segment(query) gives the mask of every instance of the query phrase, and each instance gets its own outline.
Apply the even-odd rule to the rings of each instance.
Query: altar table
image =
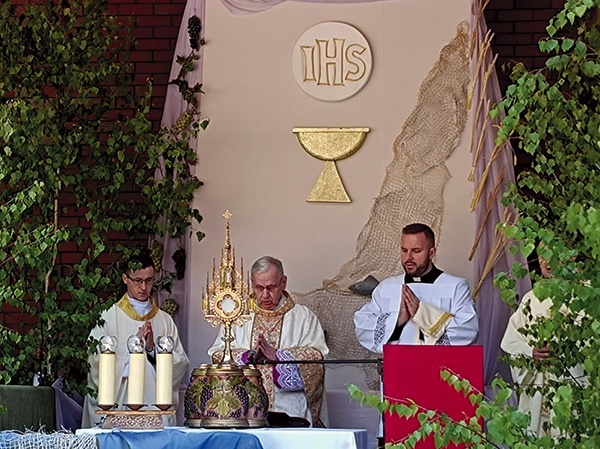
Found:
[[[369,449],[367,430],[361,429],[284,428],[218,429],[202,429],[183,427],[167,427],[162,430],[136,430],[104,429],[95,428],[89,429],[77,429],[76,434],[92,433],[98,437],[99,449],[124,449],[131,448],[158,449],[176,449],[181,446],[187,449],[292,449]]]

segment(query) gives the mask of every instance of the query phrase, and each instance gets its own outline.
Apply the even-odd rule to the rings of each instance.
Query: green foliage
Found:
[[[543,395],[545,407],[553,413],[551,425],[555,434],[550,446],[544,446],[548,441],[537,440],[527,447],[596,447],[600,442],[600,392],[598,388],[600,359],[600,338],[597,332],[600,321],[600,304],[597,300],[600,284],[600,72],[600,51],[599,2],[590,0],[566,1],[565,7],[547,26],[549,37],[540,42],[540,49],[549,54],[545,71],[532,73],[519,66],[514,74],[514,81],[495,113],[506,113],[497,143],[510,138],[532,157],[531,168],[520,174],[516,184],[511,186],[505,195],[505,203],[513,205],[520,214],[516,225],[504,228],[523,255],[533,254],[537,245],[541,257],[550,262],[553,275],[551,279],[541,279],[534,274],[534,292],[539,299],[551,298],[550,319],[539,320],[521,330],[536,348],[549,344],[552,354],[551,363],[543,366],[528,357],[520,356],[509,361],[514,366],[548,373],[546,385],[524,388],[529,395],[539,392]],[[498,277],[495,284],[503,289],[504,298],[514,297],[514,277],[523,276],[526,268],[515,266],[512,272]],[[571,371],[575,367],[583,367],[585,378],[573,378]]]
[[[530,396],[539,391],[552,417],[547,429],[553,435],[539,438],[527,432],[530,417],[505,402],[514,391],[501,379],[494,380],[495,398],[489,399],[475,391],[456,375],[442,371],[442,376],[450,386],[466,395],[476,407],[476,415],[486,421],[485,432],[476,419],[452,420],[406,404],[402,407],[364,397],[356,388],[351,390],[352,396],[383,410],[392,410],[401,416],[417,416],[422,427],[392,447],[411,448],[426,435],[433,435],[437,447],[445,447],[452,443],[463,443],[472,448],[600,448],[600,282],[600,0],[567,0],[563,9],[547,26],[548,37],[540,42],[540,50],[548,54],[545,70],[530,72],[522,65],[516,65],[504,99],[491,113],[493,119],[504,116],[495,142],[499,145],[509,139],[531,156],[531,167],[520,174],[515,185],[511,185],[504,196],[504,203],[512,206],[520,213],[516,224],[498,224],[515,245],[509,249],[526,257],[534,256],[536,248],[552,267],[553,277],[546,280],[531,272],[535,282],[534,294],[541,300],[551,297],[552,305],[549,318],[536,321],[521,331],[537,347],[549,346],[552,356],[549,362],[543,364],[523,355],[509,360],[512,366],[547,373],[545,385],[522,388]],[[502,273],[494,280],[504,300],[514,306],[516,301],[515,279],[529,273],[528,267],[515,264],[510,273]],[[585,378],[574,378],[570,372],[573,367],[583,367]]]
[[[199,211],[189,206],[201,182],[189,172],[197,157],[191,144],[206,121],[199,123],[195,98],[187,98],[194,104],[191,119],[176,133],[166,127],[154,133],[147,117],[151,102],[151,83],[139,96],[133,84],[132,66],[126,61],[134,44],[131,27],[107,13],[107,0],[61,0],[14,5],[8,0],[0,4],[0,31],[3,41],[0,52],[0,302],[5,320],[0,327],[0,376],[3,383],[31,384],[35,373],[45,385],[62,374],[74,385],[84,385],[90,345],[86,338],[103,310],[112,304],[115,292],[122,290],[119,261],[140,249],[140,243],[169,235],[176,238],[185,235],[202,218]],[[59,253],[76,253],[76,261],[61,260]]]

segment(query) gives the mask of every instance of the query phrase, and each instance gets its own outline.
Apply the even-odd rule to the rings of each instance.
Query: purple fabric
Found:
[[[483,281],[480,291],[475,299],[480,323],[478,344],[484,347],[484,364],[485,384],[488,385],[498,373],[506,379],[510,379],[509,367],[497,359],[501,353],[500,344],[512,311],[501,299],[498,289],[493,286],[493,280],[498,272],[509,272],[514,262],[526,263],[523,259],[512,255],[506,248],[495,265]],[[484,230],[474,255],[474,278],[477,282],[482,276],[487,259],[494,245],[497,224],[502,220],[506,208],[500,203],[507,183],[514,182],[513,154],[510,145],[506,144],[501,153],[491,164],[480,199],[475,209],[477,229],[483,226]],[[484,107],[474,119],[477,128],[474,141],[478,142],[480,134],[485,131],[484,143],[480,157],[476,165],[474,180],[474,185],[478,186],[484,176],[487,164],[492,158],[495,147],[494,141],[496,134],[494,127],[500,120],[494,122],[484,121],[488,109]],[[502,98],[495,69],[492,70],[484,91],[481,92],[483,77],[494,58],[488,48],[484,63],[480,65],[478,73],[472,73],[475,84],[472,110],[476,113],[479,102],[495,104]],[[479,14],[480,0],[472,0],[472,33],[479,42],[483,41],[488,29],[483,14]],[[517,293],[521,296],[532,287],[529,277],[517,281]],[[488,201],[499,182],[502,186],[496,195],[488,217],[486,209]],[[477,47],[473,55],[472,67],[475,72],[479,55]],[[475,147],[473,151],[475,157],[476,151]]]
[[[274,384],[284,391],[302,391],[304,387],[298,365],[292,364],[279,364],[274,366],[273,375]],[[277,352],[277,357],[279,361],[293,361],[294,359],[291,353],[286,350],[279,349]]]

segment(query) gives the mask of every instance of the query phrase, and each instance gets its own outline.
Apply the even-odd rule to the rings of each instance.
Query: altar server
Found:
[[[144,254],[129,261],[126,271],[121,276],[127,292],[120,300],[102,314],[100,324],[92,330],[90,336],[98,340],[104,336],[113,336],[117,338],[118,345],[116,353],[116,392],[115,402],[124,409],[127,402],[129,382],[129,356],[127,341],[129,336],[137,335],[145,339],[146,364],[145,369],[143,401],[147,408],[155,408],[149,405],[156,402],[156,352],[155,341],[158,336],[169,336],[174,340],[173,359],[172,406],[177,407],[180,383],[189,365],[189,360],[179,338],[177,328],[171,316],[158,307],[154,298],[150,296],[154,282],[154,263],[149,255]],[[89,394],[85,397],[82,428],[94,426],[102,417],[94,412],[98,409],[96,398]],[[88,377],[88,388],[97,393],[99,384],[99,351],[93,351],[89,358],[90,370]],[[176,425],[175,415],[164,415],[165,425]]]

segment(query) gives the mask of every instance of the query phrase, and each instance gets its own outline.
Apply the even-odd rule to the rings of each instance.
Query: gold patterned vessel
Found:
[[[263,386],[259,371],[247,366],[239,367],[232,358],[231,343],[234,339],[232,332],[232,325],[242,325],[250,319],[250,286],[247,278],[243,277],[243,263],[240,272],[236,268],[234,251],[231,245],[229,221],[232,214],[227,210],[224,215],[226,219],[225,243],[221,253],[221,263],[218,271],[213,263],[213,274],[207,281],[206,290],[202,296],[202,309],[208,322],[214,326],[224,325],[223,339],[225,346],[222,359],[218,364],[202,365],[192,371],[190,382],[185,394],[185,424],[190,427],[219,427],[223,428],[260,427],[267,425],[268,396]]]
[[[346,158],[357,152],[363,143],[370,128],[293,128],[292,132],[296,134],[303,149],[312,156],[326,162],[313,188],[307,198],[308,202],[352,202],[345,189],[338,171],[335,162]]]

